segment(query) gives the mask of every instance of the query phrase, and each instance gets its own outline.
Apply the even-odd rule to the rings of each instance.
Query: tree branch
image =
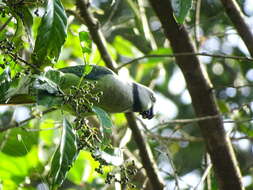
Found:
[[[232,22],[238,33],[244,42],[248,49],[250,53],[251,57],[253,57],[253,35],[252,35],[250,27],[247,24],[244,19],[244,16],[242,12],[241,11],[239,6],[235,0],[221,0],[222,3],[228,16]]]
[[[0,32],[3,32],[1,31],[5,29],[5,28],[9,23],[12,19],[14,17],[10,16],[12,17],[9,17],[7,21],[0,27]]]
[[[17,55],[11,52],[9,52],[8,55],[11,56],[15,61],[15,59],[23,63],[28,66],[29,66],[35,70],[36,72],[40,73],[41,72],[40,69],[39,69],[34,65],[28,62]]]
[[[133,114],[131,113],[127,113],[126,116],[129,126],[133,132],[133,137],[139,149],[140,153],[140,155],[143,166],[145,169],[152,185],[153,187],[153,189],[163,189],[163,185],[161,181],[163,181],[159,178],[158,174],[158,170],[155,162],[153,159],[152,153],[151,152],[149,148],[145,142],[146,142],[140,130],[139,129]]]
[[[10,125],[6,127],[0,126],[0,132],[6,131],[10,129],[22,127],[22,126],[31,120],[35,119],[36,117],[37,116],[33,115],[32,116],[26,119],[19,122],[16,122],[11,125]],[[56,108],[50,108],[50,109],[43,111],[42,114],[43,115],[56,110]]]
[[[183,53],[165,54],[157,54],[145,55],[134,59],[128,62],[124,63],[119,66],[118,66],[116,70],[120,70],[121,68],[130,64],[135,63],[143,59],[150,58],[163,58],[167,57],[171,58],[172,57],[187,56],[192,55],[199,56],[203,56],[219,58],[226,59],[233,59],[245,61],[253,61],[253,58],[238,56],[223,55],[219,54],[209,54],[204,52],[200,53],[188,52],[183,52]]]
[[[116,64],[114,60],[112,58],[107,50],[106,46],[106,42],[99,28],[99,24],[98,22],[93,16],[88,9],[90,5],[88,1],[84,0],[76,0],[77,8],[78,8],[80,12],[80,15],[85,22],[85,23],[82,24],[86,24],[90,32],[92,39],[95,43],[99,51],[102,58],[106,64],[111,70],[115,71]]]
[[[224,127],[221,118],[214,118],[209,120],[198,121],[202,134],[205,140],[206,148],[210,155],[217,179],[218,185],[221,190],[242,190],[241,174],[230,142],[225,133]],[[176,62],[182,71],[191,97],[193,106],[197,117],[211,116],[220,115],[213,95],[210,91],[210,85],[204,75],[200,66],[200,63],[196,55],[189,55],[187,56],[176,56]],[[170,43],[174,53],[185,53],[183,52],[195,53],[195,50],[186,30],[184,26],[176,23],[170,1],[158,0],[149,0],[149,1],[158,17],[161,22],[165,34]]]
[[[198,122],[206,120],[210,120],[218,118],[221,118],[221,115],[216,115],[212,116],[208,116],[200,117],[189,119],[178,119],[166,121],[164,121],[158,124],[151,128],[154,129],[159,128],[159,126],[170,125],[176,125],[181,124],[186,125],[194,123],[198,123]],[[238,124],[252,121],[253,119],[251,118],[247,119],[239,120],[224,120],[221,122],[226,123],[236,123]]]
[[[158,190],[162,190],[163,188],[163,183],[161,179],[159,178],[158,173],[156,168],[156,164],[152,159],[152,154],[149,150],[148,147],[149,148],[145,142],[140,130],[139,129],[135,119],[133,113],[129,113],[124,115],[126,116],[129,126],[133,133],[133,137],[136,142],[136,144],[138,147],[143,166],[145,169],[153,188],[154,189]],[[104,38],[99,29],[99,25],[97,21],[95,20],[93,16],[89,11],[88,9],[89,5],[86,0],[77,0],[76,3],[81,16],[85,22],[90,32],[90,34],[93,40],[97,46],[102,58],[108,67],[114,71],[117,72],[115,65],[116,65],[114,61],[111,57],[106,48],[106,43]]]

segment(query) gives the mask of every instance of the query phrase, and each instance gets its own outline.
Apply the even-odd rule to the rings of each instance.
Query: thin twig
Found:
[[[111,3],[112,9],[111,8],[110,13],[108,17],[106,22],[100,27],[102,28],[106,28],[108,24],[109,26],[111,21],[112,20],[115,15],[115,14],[118,10],[118,8],[121,2],[121,0],[116,0],[118,1],[112,2],[112,5]]]
[[[156,139],[165,140],[169,142],[173,141],[176,142],[203,142],[203,138],[201,137],[195,137],[191,136],[185,137],[179,137],[165,136],[154,134],[150,132],[151,133],[147,133],[147,136],[151,138]]]
[[[167,141],[168,142],[173,142],[171,141],[178,142],[186,142],[197,143],[202,142],[205,140],[201,137],[190,136],[190,135],[186,137],[178,137],[166,136],[155,134],[151,132],[149,131],[151,130],[145,131],[148,133],[146,133],[149,138],[153,138]],[[231,137],[229,138],[233,141],[248,140],[252,141],[253,139],[252,137],[247,136],[243,136],[241,137]]]
[[[160,128],[160,126],[169,125],[187,124],[197,123],[197,122],[206,120],[217,119],[223,116],[219,115],[213,115],[215,116],[210,116],[200,117],[189,119],[178,119],[166,121],[164,121],[158,124],[153,127],[152,126],[152,130],[158,128]],[[253,121],[253,119],[251,118],[248,119],[238,120],[227,119],[229,120],[223,120],[223,123],[234,123],[238,124],[248,122]]]
[[[151,30],[150,29],[149,22],[147,17],[146,12],[144,5],[144,0],[137,0],[137,1],[139,8],[140,18],[142,22],[143,34],[146,40],[150,42],[151,48],[154,49],[152,50],[157,49],[157,45],[153,35],[152,34]]]
[[[240,56],[234,56],[218,54],[211,54],[203,52],[201,53],[196,53],[184,52],[186,53],[182,53],[166,54],[157,54],[145,55],[134,59],[128,62],[124,63],[119,66],[118,66],[116,70],[118,70],[130,64],[135,63],[143,59],[150,58],[167,58],[183,56],[203,56],[219,58],[226,59],[234,59],[244,61],[253,61],[253,58],[246,57]]]
[[[176,125],[177,124],[184,124],[195,123],[201,121],[207,120],[216,119],[221,117],[221,115],[213,115],[215,116],[210,116],[198,117],[190,119],[178,119],[166,121],[161,123],[152,128],[152,129],[156,128],[156,126],[167,125],[172,124]]]
[[[14,17],[12,16],[10,17],[9,18],[0,28],[0,32],[2,32],[12,19]]]
[[[211,162],[206,169],[204,173],[201,178],[201,179],[197,185],[195,186],[194,190],[197,190],[200,184],[201,185],[207,177],[212,167],[212,166]]]
[[[9,52],[8,55],[9,55],[14,59],[16,59],[28,66],[29,66],[39,73],[41,72],[36,66],[28,62],[15,54],[11,52]]]
[[[26,119],[19,122],[15,122],[15,123],[6,127],[1,126],[0,128],[0,132],[2,132],[13,128],[17,128],[21,127],[25,124],[31,120],[35,119],[37,116],[33,115],[32,116]],[[51,108],[42,112],[42,115],[49,113],[56,110],[56,108]]]
[[[155,135],[148,129],[146,125],[141,119],[137,118],[138,120],[145,130],[145,131],[148,135],[152,135],[152,137],[156,139],[156,141],[160,143],[160,145],[165,151],[166,152],[162,151],[161,151],[158,149],[156,150],[163,154],[165,153],[168,159],[173,170],[173,172],[172,176],[174,177],[175,181],[175,185],[177,189],[181,189],[179,187],[179,181],[177,173],[176,168],[174,165],[173,160],[170,155],[170,153],[167,147],[166,145],[165,147],[164,139],[159,137],[162,137],[159,135]]]
[[[201,4],[201,0],[196,0],[195,11],[195,17],[194,28],[195,42],[198,49],[199,47],[200,40],[199,37],[199,31],[200,25],[199,27],[200,23],[199,25],[200,21],[200,16]]]
[[[243,84],[245,85],[241,85],[235,86],[235,85],[221,86],[217,86],[217,85],[211,88],[213,90],[218,89],[233,88],[238,89],[248,87],[253,87],[253,84]]]

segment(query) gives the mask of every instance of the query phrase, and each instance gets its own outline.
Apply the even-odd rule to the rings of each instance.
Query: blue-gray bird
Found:
[[[153,91],[146,87],[138,83],[129,81],[123,80],[111,70],[105,67],[95,65],[91,65],[92,69],[90,73],[84,76],[84,81],[96,82],[95,87],[96,91],[102,91],[103,93],[101,97],[99,102],[92,102],[97,106],[103,109],[107,112],[111,113],[134,112],[138,112],[145,118],[151,119],[154,115],[153,111],[153,107],[156,100]],[[80,81],[80,78],[83,77],[84,66],[82,65],[66,67],[59,70],[64,73],[64,77],[68,80],[66,80],[63,85],[65,89],[67,84],[67,86],[76,85],[74,81]]]

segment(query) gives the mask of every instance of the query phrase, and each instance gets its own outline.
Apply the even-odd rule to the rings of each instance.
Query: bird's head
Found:
[[[138,83],[133,83],[133,100],[134,98],[133,105],[133,111],[135,112],[139,112],[145,120],[146,119],[152,119],[154,115],[153,108],[156,101],[156,99],[154,95],[154,92],[148,88]]]

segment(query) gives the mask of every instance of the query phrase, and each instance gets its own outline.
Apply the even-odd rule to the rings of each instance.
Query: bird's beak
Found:
[[[154,116],[153,109],[153,105],[150,109],[139,113],[142,115],[143,119],[152,119]]]

